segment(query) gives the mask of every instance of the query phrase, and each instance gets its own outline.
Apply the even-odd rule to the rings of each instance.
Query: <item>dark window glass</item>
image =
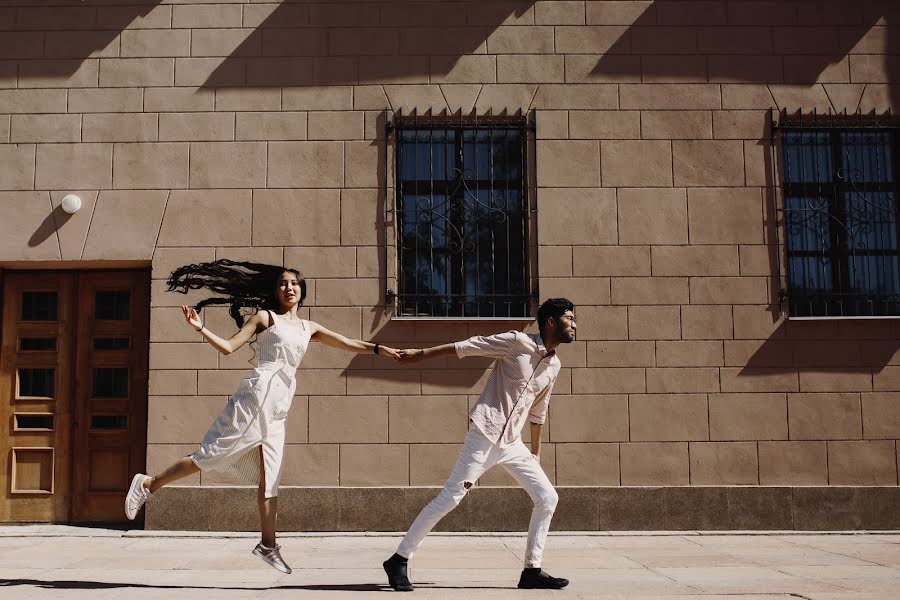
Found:
[[[15,428],[20,430],[33,429],[52,430],[54,426],[54,415],[49,415],[15,414]]]
[[[527,187],[525,175],[525,161],[528,124],[526,119],[484,119],[480,122],[405,118],[397,126],[396,159],[399,269],[397,301],[398,314],[402,316],[469,317],[528,317],[531,313],[531,292],[529,288]]]
[[[784,183],[830,183],[834,175],[834,171],[832,163],[832,154],[829,146],[830,138],[828,132],[805,131],[785,132],[783,150],[785,166],[784,177]]]
[[[92,429],[127,429],[127,416],[123,415],[92,415],[90,427]]]
[[[95,398],[124,398],[128,396],[128,368],[93,368],[93,375],[92,396]]]
[[[126,290],[124,291],[97,291],[95,299],[95,318],[99,320],[128,320],[130,317],[130,292]]]
[[[19,343],[19,351],[56,351],[56,338],[52,337],[50,338],[20,338]]]
[[[125,337],[119,338],[94,338],[94,349],[103,351],[126,350],[129,348],[129,338]]]
[[[900,247],[898,243],[898,195],[895,162],[898,130],[873,124],[867,127],[857,124],[842,128],[833,118],[830,126],[818,126],[814,118],[805,127],[788,123],[781,126],[781,161],[787,276],[787,289],[781,292],[787,301],[790,315],[796,317],[818,317],[889,316],[900,315]]]
[[[46,397],[50,398],[54,397],[55,387],[55,369],[51,368],[18,368],[19,384],[19,397]]]
[[[43,292],[31,292],[27,291],[22,293],[22,312],[21,319],[27,321],[53,321],[57,320],[57,294],[55,291]]]

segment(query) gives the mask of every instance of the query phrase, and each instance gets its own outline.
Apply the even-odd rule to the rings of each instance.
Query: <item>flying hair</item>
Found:
[[[274,293],[279,277],[287,271],[297,276],[301,288],[300,303],[305,300],[307,293],[306,281],[298,270],[277,265],[221,259],[216,261],[185,265],[174,270],[167,279],[168,291],[187,294],[191,290],[205,289],[219,295],[201,300],[194,308],[199,312],[206,306],[215,305],[229,305],[229,313],[239,328],[245,324],[245,317],[241,310],[250,309],[252,315],[261,310],[271,310],[276,311],[280,308]]]

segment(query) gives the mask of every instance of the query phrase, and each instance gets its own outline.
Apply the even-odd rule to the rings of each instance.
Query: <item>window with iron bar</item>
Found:
[[[530,134],[533,130],[533,114],[501,115],[411,115],[397,114],[389,127],[395,147],[395,199],[397,242],[397,291],[388,291],[388,300],[396,302],[396,316],[412,318],[490,318],[506,319],[531,318],[535,296],[532,292],[535,281],[531,273],[530,216],[527,169]]]
[[[790,318],[871,318],[900,316],[900,253],[898,247],[898,146],[900,142],[900,123],[889,115],[825,115],[782,112],[773,126],[780,150],[780,210],[783,223],[784,260],[777,261],[787,269],[780,294]]]

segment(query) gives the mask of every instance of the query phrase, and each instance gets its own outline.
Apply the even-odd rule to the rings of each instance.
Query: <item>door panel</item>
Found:
[[[69,273],[7,273],[4,278],[4,293],[2,339],[0,347],[0,450],[5,467],[0,473],[3,500],[0,504],[0,521],[66,522],[70,517],[71,442],[73,359],[74,313],[74,276]]]
[[[149,324],[149,277],[146,272],[80,273],[78,284],[78,334],[76,343],[78,360],[75,393],[76,427],[74,445],[74,483],[73,520],[99,522],[122,521],[124,497],[133,474],[145,469]]]

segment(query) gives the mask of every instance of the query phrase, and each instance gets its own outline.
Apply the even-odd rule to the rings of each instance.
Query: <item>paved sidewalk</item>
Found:
[[[573,583],[563,592],[515,590],[525,543],[523,535],[497,534],[431,534],[412,563],[411,576],[418,589],[412,598],[591,598],[739,600],[802,598],[818,600],[900,599],[900,533],[835,533],[831,534],[686,532],[616,533],[552,534],[548,541],[545,568],[554,575],[568,577]],[[172,599],[282,600],[291,598],[362,599],[391,593],[379,564],[394,550],[400,536],[379,534],[283,534],[280,539],[286,560],[294,567],[293,575],[282,575],[251,556],[256,535],[132,531],[55,526],[0,526],[0,598],[11,600],[50,599]]]

